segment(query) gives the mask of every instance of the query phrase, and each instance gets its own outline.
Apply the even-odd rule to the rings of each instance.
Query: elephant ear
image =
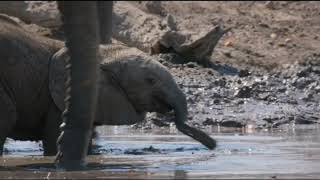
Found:
[[[118,82],[115,82],[116,80],[111,79],[110,76],[104,76],[108,73],[103,72],[103,76],[100,77],[101,82],[100,84],[98,100],[98,104],[97,108],[99,113],[96,114],[96,123],[100,124],[115,125],[129,125],[137,123],[143,121],[146,113],[142,112],[140,113],[136,111],[134,107],[127,97],[123,89],[118,86]]]
[[[144,112],[138,113],[132,104],[127,97],[123,89],[122,90],[117,81],[111,78],[112,76],[109,71],[104,70],[101,68],[103,73],[100,77],[99,87],[98,102],[95,124],[100,125],[127,125],[134,124],[143,120],[144,120],[145,114]],[[65,97],[65,86],[66,74],[65,69],[66,63],[69,57],[67,52],[67,48],[63,48],[56,52],[51,59],[49,67],[49,88],[51,96],[54,102],[61,111],[64,111],[65,105],[64,99]],[[119,63],[108,63],[108,65],[104,65],[102,66],[110,68],[114,71],[116,71]]]
[[[49,66],[49,90],[53,101],[61,111],[64,111],[65,105],[64,99],[65,97],[65,91],[66,69],[65,71],[66,62],[69,57],[66,52],[67,52],[67,48],[62,48],[52,56]]]

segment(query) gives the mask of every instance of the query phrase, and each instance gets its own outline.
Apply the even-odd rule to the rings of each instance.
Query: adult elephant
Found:
[[[86,165],[85,158],[87,153],[89,141],[92,133],[92,129],[96,106],[97,96],[98,65],[99,61],[98,46],[99,42],[104,43],[108,43],[111,39],[113,1],[57,1],[59,10],[61,14],[66,40],[66,46],[69,50],[70,56],[70,61],[66,68],[69,73],[67,83],[65,104],[65,110],[63,114],[63,124],[60,126],[62,131],[57,143],[58,147],[58,152],[56,160],[58,166],[67,170],[83,169]]]

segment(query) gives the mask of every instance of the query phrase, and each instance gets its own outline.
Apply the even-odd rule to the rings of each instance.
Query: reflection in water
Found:
[[[123,126],[114,128],[109,126],[98,129],[100,136],[95,142],[98,146],[95,150],[96,154],[101,154],[88,157],[89,162],[88,171],[84,171],[87,177],[133,177],[137,178],[150,177],[169,177],[177,179],[182,179],[192,177],[229,177],[235,175],[240,175],[244,176],[249,175],[265,175],[268,177],[275,176],[280,177],[284,175],[297,176],[304,177],[308,176],[317,177],[320,167],[320,146],[319,125],[302,126],[287,126],[282,129],[266,130],[261,130],[257,131],[252,126],[245,129],[226,129],[220,128],[218,134],[215,128],[207,129],[207,132],[212,132],[212,136],[218,140],[218,147],[215,151],[210,151],[200,144],[185,136],[179,133],[164,129],[158,129],[151,131],[138,131]],[[0,159],[0,177],[5,177],[9,176],[18,177],[12,172],[19,172],[22,177],[33,177],[31,172],[36,172],[40,177],[45,177],[51,172],[50,177],[57,177],[66,176],[57,171],[52,163],[52,157],[41,157],[42,149],[40,143],[30,142],[24,142],[8,140],[5,146],[6,150],[4,157]],[[70,177],[77,177],[80,175],[76,173],[67,175]]]
[[[186,179],[187,177],[187,172],[183,170],[175,170],[174,173],[174,179]]]

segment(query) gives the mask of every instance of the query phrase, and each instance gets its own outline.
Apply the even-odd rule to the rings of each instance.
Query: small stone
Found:
[[[299,89],[303,89],[307,87],[307,86],[313,82],[314,82],[316,81],[312,79],[307,77],[303,77],[299,78],[294,81],[293,81],[292,85]]]
[[[299,115],[295,117],[294,120],[295,124],[312,124],[316,122],[309,120],[311,118],[307,118],[303,116]]]
[[[286,92],[287,88],[285,87],[279,87],[278,90],[278,92],[282,93]]]
[[[225,103],[231,103],[231,100],[224,98],[223,101]]]
[[[214,73],[211,69],[206,72],[210,75],[214,75]]]
[[[288,43],[292,41],[290,38],[286,38],[285,41],[285,43]]]
[[[269,36],[273,39],[277,38],[277,34],[275,33],[273,33]]]
[[[225,120],[221,122],[220,125],[221,126],[226,127],[230,127],[241,128],[245,126],[246,125],[242,123],[234,120]]]
[[[242,68],[239,72],[239,77],[246,77],[250,75],[251,73],[250,74],[249,70],[245,69],[243,70]]]
[[[305,37],[307,36],[303,33],[302,33],[297,36],[301,37]]]
[[[244,100],[239,100],[237,103],[238,105],[243,104],[244,104]]]
[[[195,68],[196,66],[196,64],[192,62],[189,62],[185,65],[190,68]]]
[[[313,100],[313,94],[312,93],[309,93],[305,94],[302,98],[302,100],[307,101],[309,101]]]
[[[233,44],[231,40],[227,40],[224,44],[225,47],[229,47],[233,46]]]
[[[168,14],[166,18],[167,24],[170,29],[170,30],[175,31],[177,31],[177,24],[175,18],[170,14]]]
[[[269,9],[274,10],[275,9],[275,5],[273,1],[268,1],[265,3],[265,7]]]
[[[229,58],[233,57],[232,56],[230,52],[225,52],[224,55]]]
[[[220,100],[218,99],[216,99],[212,102],[217,105],[218,104],[220,103]]]
[[[279,121],[280,118],[278,117],[268,117],[261,119],[269,123],[273,123]]]
[[[268,41],[268,44],[272,46],[274,45],[274,42],[270,41]]]
[[[243,98],[250,98],[252,93],[252,87],[244,86],[238,90],[235,94],[236,97]]]
[[[269,25],[264,23],[259,23],[259,27],[260,26],[264,28],[269,28]]]
[[[306,77],[310,72],[311,74],[312,68],[313,67],[310,67],[306,68],[297,72],[296,75],[299,77]]]
[[[204,126],[211,125],[215,125],[218,123],[212,119],[213,118],[207,117],[205,121],[202,123]]]

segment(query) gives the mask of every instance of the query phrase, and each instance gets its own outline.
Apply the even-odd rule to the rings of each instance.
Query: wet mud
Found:
[[[205,68],[195,63],[179,64],[179,56],[172,54],[160,55],[164,60],[162,63],[169,67],[176,80],[187,96],[188,108],[189,115],[188,120],[191,125],[202,128],[206,126],[217,126],[239,128],[244,128],[250,126],[250,128],[266,129],[275,128],[283,125],[292,124],[318,124],[320,115],[319,112],[320,108],[319,104],[320,100],[320,57],[317,53],[306,56],[304,62],[287,65],[285,69],[274,71],[259,71],[256,69],[241,69],[229,66],[225,64],[211,68]],[[147,121],[142,124],[134,125],[138,128],[152,128],[154,125],[162,127],[169,127],[171,122],[174,117],[169,114],[165,116],[157,114],[150,114]]]

